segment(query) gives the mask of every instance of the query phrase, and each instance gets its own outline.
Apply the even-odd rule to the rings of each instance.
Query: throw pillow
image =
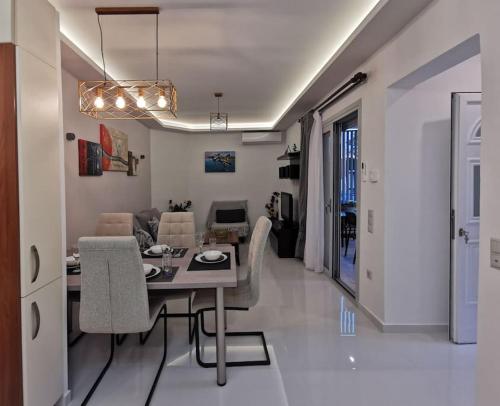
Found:
[[[135,232],[135,236],[138,242],[141,252],[142,252],[147,249],[154,245],[155,243],[152,237],[149,233],[142,229],[140,229]]]
[[[232,209],[228,210],[216,210],[216,223],[241,223],[246,221],[246,215],[244,209]]]
[[[152,218],[152,219],[148,221],[148,225],[150,233],[154,240],[157,241],[159,224],[159,220],[155,217]]]
[[[147,231],[149,229],[148,225],[148,221],[152,219],[153,215],[152,216],[151,210],[144,210],[134,215],[136,218],[140,225],[142,229]]]

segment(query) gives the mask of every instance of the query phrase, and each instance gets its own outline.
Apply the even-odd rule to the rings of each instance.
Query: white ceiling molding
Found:
[[[349,75],[361,63],[377,50],[423,9],[432,0],[412,0],[411,4],[395,0],[354,0],[350,2],[326,0],[315,0],[320,4],[344,8],[345,18],[350,20],[344,24],[342,32],[336,32],[335,41],[327,41],[329,48],[324,47],[293,76],[293,65],[284,64],[277,67],[272,64],[266,64],[258,54],[252,59],[244,60],[250,67],[231,79],[230,75],[215,75],[211,70],[224,70],[225,52],[232,52],[223,46],[219,57],[221,61],[207,67],[207,77],[214,81],[214,86],[225,93],[225,107],[234,121],[229,121],[228,131],[284,129],[326,95],[324,89],[331,90]],[[79,79],[99,78],[101,71],[100,54],[96,53],[94,33],[86,31],[95,18],[94,1],[85,2],[83,7],[75,10],[70,7],[71,0],[52,0],[61,13],[61,27],[63,42],[68,47],[62,47],[63,67]],[[180,104],[178,120],[144,120],[143,124],[152,128],[165,128],[185,132],[208,132],[210,127],[207,116],[213,102],[212,92],[203,97],[204,83],[196,78],[201,72],[176,72],[173,67],[176,63],[175,57],[168,57],[166,63],[160,63],[173,69],[172,78],[178,85]],[[103,24],[106,55],[111,54],[111,58],[106,57],[107,71],[112,78],[123,78],[127,70],[113,62],[126,59],[131,71],[147,68],[147,60],[140,66],[132,56],[137,51],[132,43],[129,50],[125,44],[115,39],[109,52],[106,47],[111,29],[119,29],[115,21],[106,32],[108,22],[104,19]],[[292,49],[294,38],[285,36],[273,51],[284,53],[283,59],[304,61],[299,57],[304,48],[315,44],[303,43],[300,49]],[[265,10],[270,3],[257,0],[248,1],[236,0],[238,8],[253,2],[256,10],[251,10],[239,17],[242,22],[255,21],[246,15],[256,13],[255,18],[265,18]],[[208,15],[198,10],[199,6],[177,15],[183,21]],[[281,80],[285,80],[284,92],[272,92],[266,88]],[[172,11],[166,1],[155,1],[167,18]],[[192,50],[183,48],[175,49],[168,48],[162,53],[189,54]],[[315,18],[305,19],[302,12],[301,20],[308,29],[318,24]],[[281,9],[282,18],[297,18],[300,9],[289,15]],[[139,57],[148,55],[149,49],[137,49]],[[247,38],[243,35],[237,39],[244,49]],[[280,22],[272,18],[268,23],[279,27]],[[150,29],[140,24],[129,29]],[[79,25],[86,25],[85,38]],[[217,18],[211,15],[221,10],[210,10],[210,18]],[[295,7],[315,7],[305,3]],[[211,26],[205,26],[210,37]],[[267,81],[258,80],[265,74]],[[238,92],[240,84],[245,91]],[[227,92],[225,86],[235,92]],[[261,69],[249,69],[255,66]]]

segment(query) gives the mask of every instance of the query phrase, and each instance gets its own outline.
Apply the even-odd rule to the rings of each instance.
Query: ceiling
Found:
[[[178,89],[179,99],[178,120],[161,122],[165,127],[197,131],[208,130],[209,112],[218,109],[213,92],[224,91],[220,109],[229,113],[230,129],[271,129],[291,118],[290,112],[297,109],[297,103],[332,62],[332,57],[390,2],[386,0],[244,0],[209,1],[205,0],[177,1],[162,0],[143,3],[126,0],[104,2],[96,0],[50,0],[60,13],[61,31],[83,57],[101,67],[98,24],[94,8],[105,6],[160,6],[159,27],[159,77],[165,79],[171,79]],[[155,75],[155,16],[101,16],[107,72],[116,79],[154,79]],[[324,96],[333,86],[317,90],[324,92],[315,100]],[[392,14],[389,25],[401,24]],[[411,0],[415,4],[427,4],[431,0]],[[84,77],[83,71],[78,79],[91,79],[96,76],[89,71],[93,77]],[[410,6],[413,17],[418,10]]]

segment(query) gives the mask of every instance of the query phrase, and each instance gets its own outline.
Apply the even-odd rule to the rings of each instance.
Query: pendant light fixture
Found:
[[[79,81],[80,112],[97,119],[171,119],[177,117],[177,92],[175,87],[169,79],[159,79],[158,23],[159,7],[110,7],[108,8],[95,8],[100,34],[100,45],[104,77],[104,80],[96,81]],[[155,15],[156,63],[156,80],[123,80],[109,79],[107,75],[104,54],[103,34],[100,17],[104,15]]]
[[[217,92],[213,94],[217,100],[217,107],[218,105],[217,113],[210,113],[210,131],[227,131],[228,127],[228,113],[220,113],[220,100],[223,96],[223,92]]]

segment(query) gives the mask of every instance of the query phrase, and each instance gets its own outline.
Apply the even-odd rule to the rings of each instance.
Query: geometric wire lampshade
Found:
[[[170,80],[101,80],[99,81],[79,81],[78,88],[80,99],[80,112],[96,119],[169,119],[176,118],[177,108],[177,90]]]
[[[210,113],[210,131],[227,131],[228,127],[228,113],[220,113],[220,100],[223,96],[223,92],[216,92],[213,96],[217,99],[218,109],[217,113]]]
[[[227,131],[228,127],[228,114],[226,113],[210,113],[210,131]]]

